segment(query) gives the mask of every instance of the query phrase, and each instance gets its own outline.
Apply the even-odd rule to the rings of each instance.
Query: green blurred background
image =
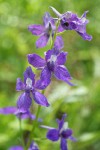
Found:
[[[74,130],[74,135],[78,140],[77,144],[69,141],[68,144],[69,150],[100,150],[100,77],[100,53],[99,49],[100,45],[100,24],[99,26],[100,18],[100,1],[98,0],[92,1],[94,0],[47,0],[49,1],[41,0],[0,0],[0,39],[0,107],[10,106],[15,105],[19,94],[15,89],[16,83],[16,78],[19,77],[23,78],[23,72],[28,65],[26,57],[27,53],[37,53],[42,56],[43,56],[44,51],[48,50],[49,46],[36,51],[35,42],[37,38],[30,33],[27,28],[30,24],[42,24],[42,17],[46,11],[49,11],[54,18],[55,16],[48,6],[52,6],[59,10],[61,13],[65,12],[69,10],[75,12],[80,17],[85,10],[90,10],[86,17],[91,21],[87,26],[87,33],[92,35],[93,39],[91,42],[85,41],[76,33],[73,31],[68,31],[63,34],[64,42],[65,44],[64,51],[68,51],[68,57],[66,65],[70,72],[73,78],[73,82],[78,85],[75,87],[70,87],[64,83],[60,82],[54,80],[51,85],[47,89],[46,94],[51,105],[49,108],[43,108],[39,117],[44,118],[43,123],[44,124],[57,127],[55,120],[55,118],[60,117],[62,113],[66,112],[68,115],[69,128],[70,127]],[[19,134],[19,130],[18,121],[16,117],[11,115],[7,116],[0,115],[0,150],[7,150],[10,146],[20,144]],[[48,150],[52,147],[53,150],[59,150],[59,142],[53,143],[47,140],[36,140],[41,150]],[[27,138],[27,131],[31,128],[30,121],[23,121],[23,126],[24,134]],[[46,133],[45,129],[36,129],[35,136],[38,137],[44,138]],[[36,111],[36,104],[34,107],[34,114]],[[28,123],[28,125],[25,124]]]

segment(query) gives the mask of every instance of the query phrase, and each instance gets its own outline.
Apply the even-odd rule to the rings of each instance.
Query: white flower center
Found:
[[[31,88],[32,86],[32,80],[29,78],[27,78],[26,82],[26,86]]]
[[[50,62],[55,62],[57,58],[57,56],[55,55],[51,55],[50,60]]]
[[[63,126],[60,131],[60,134],[63,130],[64,132],[67,128],[68,130],[68,122],[65,122]]]
[[[72,14],[71,11],[67,11],[66,16],[67,19],[71,18]]]
[[[83,24],[84,22],[85,24],[86,19],[84,16],[81,20]]]

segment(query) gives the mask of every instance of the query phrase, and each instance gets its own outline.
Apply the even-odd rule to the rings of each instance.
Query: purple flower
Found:
[[[34,142],[33,141],[28,149],[29,150],[39,150],[38,145]],[[24,150],[22,146],[14,146],[9,149],[10,150]]]
[[[45,54],[45,60],[36,54],[28,54],[28,62],[35,67],[39,69],[42,69],[41,76],[40,75],[40,80],[37,81],[36,86],[37,87],[40,89],[43,89],[50,84],[51,80],[52,73],[56,78],[56,79],[61,80],[69,84],[70,85],[74,85],[68,81],[72,79],[68,71],[64,65],[66,61],[66,57],[67,53],[62,51],[61,52],[59,51],[55,48],[51,49],[53,50],[48,50]]]
[[[60,14],[55,8],[51,7],[51,8],[56,15],[60,18],[60,25],[58,29],[58,32],[61,32],[65,30],[75,30],[84,40],[88,40],[88,41],[92,40],[92,36],[87,34],[86,31],[86,26],[89,22],[90,21],[86,19],[86,15],[88,12],[89,11],[85,11],[84,13],[80,18],[75,14],[70,11],[65,12],[64,14]]]
[[[25,150],[21,147],[23,146],[14,146],[9,149],[10,150]]]
[[[23,111],[19,109],[18,108],[13,106],[9,106],[9,107],[0,108],[0,114],[9,115],[9,114],[13,114],[17,116],[18,118],[23,119],[29,118],[33,120],[35,119],[35,115],[31,114],[29,110],[25,111],[24,109]]]
[[[27,150],[39,150],[39,149],[38,145],[34,142],[32,142],[29,149]]]
[[[29,31],[33,32],[31,33],[37,36],[39,36],[39,38],[36,42],[36,46],[37,48],[41,48],[46,46],[51,36],[52,38],[54,35],[55,29],[56,31],[55,21],[50,15],[48,12],[46,12],[43,18],[43,25],[39,25],[33,24],[34,25],[29,25],[28,30],[29,28]]]
[[[49,102],[48,104],[46,97],[42,94],[36,90],[35,85],[35,75],[32,71],[31,67],[28,67],[24,73],[24,82],[22,82],[20,78],[17,79],[16,88],[17,91],[24,91],[20,96],[17,102],[17,108],[22,111],[28,111],[31,105],[32,101],[33,98],[35,102],[40,105],[48,107],[49,106]]]
[[[73,141],[77,141],[76,140],[72,135],[73,132],[72,131],[69,127],[68,129],[68,123],[66,122],[64,122],[66,115],[67,114],[64,114],[61,120],[57,119],[58,127],[59,128],[53,128],[46,126],[41,126],[41,127],[49,129],[48,130],[46,137],[50,140],[54,142],[58,141],[60,138],[60,146],[61,150],[68,150],[67,145],[67,140],[69,139]]]

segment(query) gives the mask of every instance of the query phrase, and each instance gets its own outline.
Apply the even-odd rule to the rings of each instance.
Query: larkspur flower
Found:
[[[24,150],[22,146],[14,146],[9,149],[10,150]]]
[[[72,79],[70,75],[70,74],[67,69],[64,65],[66,61],[66,58],[67,52],[59,51],[54,47],[52,50],[48,50],[45,54],[45,60],[36,54],[28,54],[28,62],[33,66],[39,69],[42,69],[41,73],[40,80],[39,79],[36,83],[36,87],[38,87],[40,89],[46,88],[50,83],[51,82],[51,78],[52,74],[57,78],[55,79],[61,80],[67,83],[72,86],[73,84],[69,81]]]
[[[32,142],[29,148],[27,149],[30,150],[39,150],[39,149],[38,145],[34,142],[32,140]],[[21,146],[13,146],[8,150],[23,150],[25,149]]]
[[[58,29],[58,32],[63,32],[65,30],[75,30],[84,40],[88,40],[88,41],[92,40],[92,36],[87,34],[86,31],[86,26],[89,22],[90,21],[86,19],[86,15],[88,12],[89,11],[85,11],[84,13],[80,18],[75,14],[70,11],[65,12],[64,14],[60,14],[55,8],[51,7],[51,8],[55,14],[59,17],[60,21],[60,25]]]
[[[24,111],[25,109],[25,111],[29,110],[30,107],[32,102],[32,100],[33,98],[35,102],[40,105],[48,107],[49,105],[49,104],[46,98],[42,93],[38,92],[36,88],[35,87],[35,75],[32,71],[31,67],[28,67],[24,73],[24,82],[22,82],[20,78],[17,79],[16,88],[17,91],[24,91],[20,96],[18,99],[17,103],[17,107],[21,110]]]
[[[36,46],[37,48],[41,48],[47,45],[48,42],[51,36],[52,38],[54,35],[55,29],[56,31],[55,21],[50,15],[48,12],[46,12],[43,18],[43,25],[38,24],[36,25],[37,24],[29,25],[28,30],[33,34],[37,36],[39,36],[39,38],[36,42]]]
[[[39,148],[37,144],[33,141],[31,144],[29,149],[27,150],[39,150]]]
[[[0,108],[0,114],[8,115],[11,114],[16,115],[18,118],[23,119],[29,118],[33,120],[35,119],[35,115],[31,114],[32,113],[28,110],[24,111],[26,110],[21,110],[16,107],[12,106],[7,106],[9,107]],[[40,120],[41,120],[41,119],[40,118]]]
[[[68,122],[64,122],[66,115],[67,114],[64,114],[61,120],[57,119],[58,127],[59,128],[54,128],[42,125],[41,127],[44,128],[48,129],[47,136],[46,134],[47,139],[48,139],[54,142],[58,141],[60,138],[60,149],[63,150],[68,150],[67,144],[67,140],[69,139],[73,141],[76,141],[76,138],[73,137],[72,134],[73,133],[71,129],[69,128],[68,127]]]

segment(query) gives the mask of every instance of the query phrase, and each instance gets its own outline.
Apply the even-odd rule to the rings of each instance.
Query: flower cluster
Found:
[[[39,121],[38,116],[40,108],[40,106],[49,107],[50,105],[47,99],[43,93],[44,93],[44,91],[51,82],[52,81],[52,77],[54,77],[58,80],[64,81],[66,83],[71,86],[75,85],[71,82],[72,78],[68,70],[65,65],[68,54],[68,53],[63,51],[64,43],[62,37],[57,35],[59,32],[59,34],[66,30],[74,30],[85,40],[91,41],[92,37],[86,33],[86,25],[89,21],[86,18],[87,11],[79,18],[78,16],[70,11],[65,12],[64,14],[60,14],[55,8],[51,7],[51,8],[58,18],[52,18],[48,12],[44,14],[43,21],[43,25],[37,24],[35,24],[29,25],[28,30],[34,35],[39,36],[38,40],[36,42],[36,48],[41,48],[46,46],[47,44],[52,43],[50,49],[46,51],[43,58],[36,54],[28,54],[27,57],[29,64],[33,67],[41,71],[39,80],[36,80],[36,76],[32,70],[33,69],[29,66],[27,67],[23,75],[24,77],[24,81],[23,81],[19,78],[17,78],[16,87],[16,91],[20,91],[21,93],[17,101],[16,107],[5,107],[0,109],[0,113],[5,115],[12,114],[16,115],[19,119],[19,120],[29,118],[33,121],[35,118],[34,124],[27,143],[20,146],[14,146],[9,149],[10,150],[39,150],[37,144],[33,141],[32,137],[36,126],[36,122]],[[67,140],[69,139],[73,141],[77,141],[76,140],[72,135],[72,130],[68,127],[68,123],[64,121],[66,116],[64,113],[61,120],[57,119],[58,127],[59,128],[53,128],[46,126],[42,126],[43,128],[47,128],[48,130],[46,137],[50,140],[54,142],[59,140],[60,138],[60,149],[63,150],[68,150],[67,144]],[[34,102],[39,105],[38,110],[36,116],[31,112],[31,109],[34,104]],[[42,90],[42,92],[39,91]]]

